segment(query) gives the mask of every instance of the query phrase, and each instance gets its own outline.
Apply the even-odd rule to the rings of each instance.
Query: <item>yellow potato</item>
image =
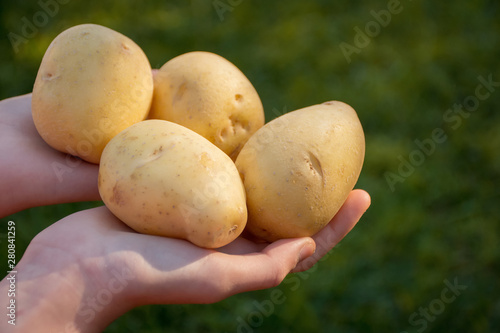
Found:
[[[89,162],[98,163],[103,149],[110,139],[129,126],[145,119],[151,105],[153,89],[153,81],[150,63],[141,48],[129,38],[111,29],[99,25],[84,24],[67,29],[56,37],[49,46],[43,58],[34,84],[32,100],[32,112],[35,125],[42,138],[55,149],[80,157]]]
[[[244,188],[238,172],[233,162],[226,154],[200,135],[180,125],[162,120],[145,120],[126,129],[111,140],[104,150],[100,163],[98,184],[101,197],[105,204],[116,216],[133,229],[141,233],[184,239],[204,248],[217,248],[229,243],[243,232],[247,218]]]
[[[161,67],[154,79],[154,96],[149,118],[169,120],[187,127],[203,136],[222,150],[234,160],[248,138],[264,124],[264,113],[262,104],[258,94],[249,80],[236,66],[221,56],[208,52],[197,51],[183,54],[172,59]]]
[[[285,238],[311,236],[320,230],[330,221],[340,208],[353,188],[360,174],[364,158],[365,146],[363,129],[355,111],[347,104],[337,101],[333,101],[300,109],[281,116],[267,124],[254,134],[242,149],[235,163],[243,180],[247,197],[248,216],[247,228],[250,233],[259,238],[269,241]]]

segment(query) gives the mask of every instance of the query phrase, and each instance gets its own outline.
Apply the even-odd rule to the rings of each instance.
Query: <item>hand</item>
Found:
[[[44,142],[36,130],[31,113],[31,94],[29,94],[0,101],[0,159],[0,186],[2,190],[0,194],[0,217],[7,216],[18,211],[31,207],[70,202],[100,200],[97,185],[98,166],[86,162],[78,158],[57,151]]]
[[[27,331],[43,327],[48,332],[69,330],[75,328],[87,332],[100,332],[111,322],[134,307],[147,304],[200,303],[216,302],[238,293],[278,286],[289,272],[298,272],[309,268],[333,247],[353,228],[370,204],[370,197],[364,190],[353,190],[339,212],[327,226],[315,236],[281,240],[269,244],[255,243],[240,237],[228,245],[218,250],[203,249],[183,240],[140,234],[133,231],[111,214],[105,206],[76,213],[61,220],[40,233],[31,243],[17,268],[17,285],[19,304],[30,304],[33,308],[24,310],[22,323]],[[5,278],[0,289],[0,295],[7,295]]]

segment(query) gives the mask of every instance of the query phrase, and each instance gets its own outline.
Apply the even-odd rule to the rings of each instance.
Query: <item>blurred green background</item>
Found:
[[[110,325],[105,332],[483,332],[500,332],[500,249],[498,242],[500,227],[500,2],[492,0],[440,2],[427,0],[377,1],[265,1],[235,0],[205,1],[67,1],[0,1],[0,99],[30,92],[42,57],[51,40],[62,31],[76,24],[92,22],[112,28],[132,38],[147,54],[152,66],[156,68],[175,56],[193,50],[211,51],[226,57],[246,74],[260,95],[269,120],[284,112],[334,99],[346,102],[357,110],[366,134],[366,160],[357,187],[367,190],[372,195],[372,206],[353,231],[311,272],[290,276],[274,290],[282,291],[287,300],[266,309],[274,289],[240,294],[213,305],[180,305],[146,306],[131,311]],[[71,212],[101,204],[93,202],[34,208],[3,219],[16,221],[18,256],[39,231]],[[441,129],[446,138],[432,144],[433,132]],[[9,39],[10,32],[25,39],[19,45]],[[478,88],[481,76],[491,84]],[[37,23],[36,30],[28,30],[27,25]],[[7,251],[3,237],[2,258]],[[448,285],[456,285],[454,294]]]

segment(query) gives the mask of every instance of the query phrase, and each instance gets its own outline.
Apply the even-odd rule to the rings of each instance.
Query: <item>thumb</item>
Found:
[[[283,266],[281,270],[287,274],[298,265],[297,264],[314,254],[316,247],[316,245],[312,238],[308,237],[285,239],[276,241],[264,248],[262,252],[269,256],[274,261]]]
[[[270,288],[279,285],[288,274],[301,262],[315,253],[316,245],[312,238],[308,237],[301,237],[303,238],[284,239],[276,241],[270,244],[262,250],[262,254],[267,257],[266,263],[267,269],[262,271],[267,272],[268,278],[262,277],[264,284],[260,289]]]

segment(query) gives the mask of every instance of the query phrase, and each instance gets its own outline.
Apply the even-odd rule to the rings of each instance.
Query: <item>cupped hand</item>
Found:
[[[105,206],[79,212],[62,219],[37,235],[28,248],[18,270],[23,271],[28,265],[30,272],[36,272],[37,279],[25,277],[24,281],[48,281],[45,289],[60,294],[65,292],[59,289],[66,284],[73,295],[72,302],[67,300],[63,308],[70,313],[64,316],[55,301],[49,311],[59,318],[69,318],[73,325],[86,331],[101,330],[117,317],[135,307],[146,304],[213,303],[238,293],[277,286],[291,272],[303,271],[311,267],[350,231],[370,205],[370,196],[364,190],[353,190],[340,211],[324,229],[311,238],[307,237],[281,240],[269,244],[255,243],[240,237],[225,247],[215,250],[201,248],[183,240],[140,234],[133,231],[111,214]],[[56,278],[47,278],[55,276],[64,277],[63,282]],[[105,300],[107,304],[99,303],[99,299]],[[59,285],[51,287],[54,282]]]
[[[0,101],[0,164],[0,183],[2,190],[0,194],[0,218],[30,207],[60,203],[100,200],[97,185],[98,166],[61,152],[57,151],[46,144],[36,130],[31,113],[31,93]]]

